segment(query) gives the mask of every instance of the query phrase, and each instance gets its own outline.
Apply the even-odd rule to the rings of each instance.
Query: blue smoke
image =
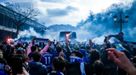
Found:
[[[87,30],[87,31],[92,33],[95,34],[91,36],[95,36],[99,37],[105,35],[113,34],[117,34],[119,31],[120,27],[119,23],[114,22],[114,17],[116,14],[117,18],[119,18],[119,14],[121,14],[123,19],[125,22],[123,24],[123,30],[125,37],[124,35],[125,40],[130,41],[134,41],[136,42],[135,36],[136,34],[136,1],[133,1],[133,3],[127,6],[126,6],[122,4],[114,4],[105,11],[100,13],[96,14],[91,13],[89,17],[84,21],[83,21],[80,23],[79,23],[77,27],[83,28]],[[128,21],[125,20],[125,16],[129,16]]]

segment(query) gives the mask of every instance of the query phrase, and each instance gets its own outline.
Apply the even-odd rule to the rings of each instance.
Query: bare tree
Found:
[[[8,8],[12,9],[12,10],[16,12],[13,12],[13,18],[15,19],[14,23],[16,26],[17,32],[16,30],[16,35],[20,34],[19,33],[20,27],[24,24],[30,19],[35,20],[36,18],[35,17],[39,14],[38,10],[34,9],[31,5],[30,7],[25,7],[25,8],[18,3],[6,3]]]

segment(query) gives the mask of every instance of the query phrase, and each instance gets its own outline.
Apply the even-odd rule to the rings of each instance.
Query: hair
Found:
[[[26,53],[22,50],[18,50],[17,49],[16,54],[23,54]]]
[[[96,62],[95,61],[100,59],[100,55],[98,51],[97,50],[93,50],[92,52],[91,50],[90,56],[90,60],[91,58],[92,62]]]
[[[94,62],[93,66],[94,72],[96,75],[103,75],[104,69],[104,65],[103,64],[99,59],[98,61]]]
[[[12,65],[11,66],[13,71],[13,75],[20,74],[24,73],[23,72],[23,59],[22,55],[15,55],[14,57],[13,55],[12,61]]]
[[[61,58],[59,57],[55,57],[53,60],[53,65],[55,70],[58,71],[63,71],[66,65],[65,61]]]
[[[32,57],[34,61],[39,62],[41,59],[41,54],[38,52],[34,52],[33,54],[32,52]]]
[[[32,46],[31,49],[32,52],[35,52],[37,48],[36,46]]]
[[[58,46],[56,47],[57,53],[60,53],[62,50],[62,48]]]
[[[73,51],[72,53],[76,54],[74,55],[81,58],[84,56],[78,51]]]

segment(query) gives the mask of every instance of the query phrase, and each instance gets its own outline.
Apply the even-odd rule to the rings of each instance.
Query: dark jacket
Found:
[[[47,74],[46,67],[46,66],[39,62],[35,62],[33,61],[29,63],[30,71],[29,70],[30,75],[46,75]]]

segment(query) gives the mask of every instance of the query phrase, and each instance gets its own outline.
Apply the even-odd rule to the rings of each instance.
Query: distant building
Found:
[[[18,20],[13,16],[16,16],[12,14],[16,14],[17,18],[18,16],[24,18],[22,17],[26,17],[22,15],[4,6],[0,4],[0,41],[5,39],[6,37],[10,37],[15,38],[16,37],[17,27],[15,24],[15,20],[16,21]],[[36,32],[40,33],[44,33],[46,29],[47,28],[43,25],[31,19],[27,19],[27,21],[20,26],[19,31],[28,30],[29,28],[33,28]]]

